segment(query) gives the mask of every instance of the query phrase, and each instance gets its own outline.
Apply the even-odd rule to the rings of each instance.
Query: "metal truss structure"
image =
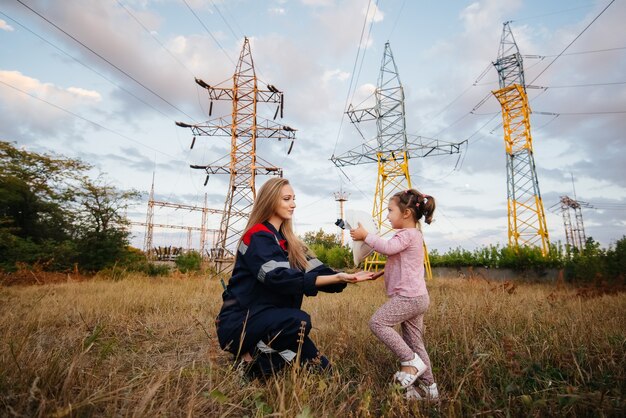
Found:
[[[278,115],[282,118],[284,104],[282,92],[272,85],[267,85],[267,89],[259,89],[248,38],[245,38],[233,78],[233,86],[228,88],[214,87],[197,78],[196,83],[207,90],[210,102],[209,117],[212,111],[213,101],[227,100],[232,102],[232,113],[230,119],[222,117],[199,124],[175,123],[181,127],[190,128],[194,136],[191,146],[192,149],[197,136],[229,136],[231,140],[230,163],[224,166],[202,165],[191,165],[192,168],[204,170],[207,174],[205,186],[211,174],[228,174],[230,178],[216,245],[211,250],[211,259],[215,262],[218,273],[232,263],[237,243],[246,224],[256,195],[256,175],[274,175],[282,177],[282,169],[267,162],[257,155],[257,139],[265,138],[291,141],[290,152],[295,138],[296,130],[291,127],[257,117],[257,103],[272,103],[277,105],[274,121]]]
[[[500,89],[492,92],[501,104],[506,153],[508,219],[508,241],[510,247],[527,246],[539,246],[545,256],[549,251],[549,239],[543,203],[539,188],[534,159],[529,115],[530,111],[526,90],[522,58],[510,28],[509,23],[505,21],[497,60],[494,65],[498,72]]]
[[[149,198],[146,222],[131,222],[131,225],[146,226],[144,241],[144,251],[149,259],[153,259],[155,254],[155,248],[153,244],[154,228],[187,230],[187,249],[191,249],[192,245],[191,240],[191,235],[192,231],[198,231],[200,235],[199,253],[205,258],[206,253],[206,241],[207,233],[212,232],[214,235],[219,231],[215,229],[207,229],[208,214],[223,214],[222,210],[211,209],[207,207],[206,194],[205,197],[204,207],[156,201],[154,199],[154,181],[153,181]],[[199,227],[184,225],[177,225],[154,223],[154,207],[165,207],[193,211],[202,211],[201,226]]]
[[[404,92],[390,46],[388,41],[385,48],[375,94],[376,104],[370,108],[355,108],[350,104],[347,113],[350,120],[363,136],[358,124],[367,121],[375,121],[377,130],[376,145],[373,140],[364,143],[355,148],[337,156],[333,155],[331,159],[337,167],[376,163],[378,168],[372,215],[377,224],[382,235],[388,234],[392,229],[386,220],[385,209],[389,198],[398,191],[411,188],[409,169],[409,159],[413,157],[423,157],[458,153],[462,143],[452,143],[416,136],[409,138],[406,131]],[[365,260],[365,269],[378,271],[386,262],[377,252]],[[426,251],[426,266],[428,277],[431,277],[429,264]]]
[[[584,249],[586,242],[582,213],[582,206],[591,207],[588,203],[579,201],[572,199],[567,196],[561,196],[560,200],[561,206],[561,210],[563,219],[568,250],[576,249],[580,252]],[[570,210],[574,212],[574,224],[572,221]]]

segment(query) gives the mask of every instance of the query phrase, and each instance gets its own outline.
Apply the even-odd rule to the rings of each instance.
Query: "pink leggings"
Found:
[[[413,359],[413,352],[417,354],[428,367],[427,371],[419,378],[428,385],[434,383],[430,360],[425,348],[423,337],[424,328],[423,319],[429,305],[429,296],[427,294],[416,297],[393,296],[375,312],[369,322],[372,332],[402,361],[407,361]],[[399,324],[401,325],[401,336],[397,333],[393,327]]]

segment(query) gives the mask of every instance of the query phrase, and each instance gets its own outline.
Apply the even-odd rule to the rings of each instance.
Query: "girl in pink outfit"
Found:
[[[352,240],[363,240],[378,252],[387,256],[384,276],[388,301],[377,310],[370,320],[369,324],[372,331],[401,361],[401,369],[394,374],[394,379],[405,389],[407,398],[424,399],[412,385],[420,378],[420,386],[426,399],[438,399],[437,387],[433,376],[429,357],[424,346],[423,335],[424,330],[423,317],[429,305],[429,297],[424,278],[424,251],[423,238],[419,221],[423,216],[426,223],[431,224],[436,201],[432,197],[411,189],[394,194],[389,201],[387,218],[397,232],[391,239],[386,240],[364,229],[361,225],[350,232]],[[394,327],[401,324],[401,335],[396,332]]]

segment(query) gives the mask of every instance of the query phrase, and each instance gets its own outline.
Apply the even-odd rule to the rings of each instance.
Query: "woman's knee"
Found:
[[[308,335],[312,327],[311,318],[309,314],[303,311],[299,310],[294,313],[288,320],[289,324],[288,328],[299,331],[303,329],[306,336]]]
[[[303,311],[301,311],[300,322],[301,325],[305,324],[307,334],[309,332],[312,327],[312,325],[311,316],[307,313]]]

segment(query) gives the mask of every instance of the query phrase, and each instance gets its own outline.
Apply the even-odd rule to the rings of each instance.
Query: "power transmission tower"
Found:
[[[188,233],[187,246],[189,250],[191,247],[191,231],[200,231],[200,240],[199,251],[203,258],[205,258],[206,250],[206,237],[208,232],[215,234],[219,230],[207,228],[208,214],[224,214],[223,210],[217,209],[212,209],[207,207],[207,198],[206,193],[203,207],[159,201],[154,201],[154,175],[149,198],[146,222],[131,222],[132,225],[145,226],[144,251],[149,259],[154,259],[155,253],[153,243],[154,228],[163,228],[187,230]],[[163,207],[193,211],[198,211],[202,212],[201,227],[194,227],[182,225],[158,224],[154,223],[154,207]]]
[[[146,230],[144,240],[144,252],[148,259],[152,259],[153,238],[154,212],[154,172],[152,182],[151,191],[149,196],[146,223]]]
[[[388,199],[398,191],[411,188],[409,169],[409,159],[416,156],[421,157],[458,153],[462,143],[450,143],[433,139],[429,139],[419,136],[409,139],[406,132],[404,92],[390,46],[388,41],[385,47],[376,89],[374,93],[376,102],[372,108],[354,108],[351,104],[346,113],[359,132],[363,136],[358,123],[375,120],[377,129],[376,146],[366,142],[340,156],[333,155],[331,159],[337,167],[374,163],[378,163],[377,180],[372,213],[381,234],[385,235],[392,230],[384,215]],[[364,269],[378,271],[386,263],[377,252],[366,259]],[[428,277],[430,277],[430,266],[426,255],[426,266]]]
[[[543,202],[541,196],[535,167],[529,114],[530,110],[526,90],[522,57],[517,46],[508,22],[505,21],[497,60],[494,65],[498,72],[500,89],[492,92],[501,104],[503,120],[504,138],[506,153],[508,218],[508,239],[510,247],[527,246],[540,246],[542,252],[545,256],[549,251],[549,240]]]
[[[339,204],[339,215],[338,219],[344,219],[344,202],[348,201],[349,194],[341,189],[339,191],[334,193],[335,199]],[[339,236],[342,247],[345,244],[344,229],[340,228]]]
[[[291,140],[290,153],[295,137],[296,129],[265,119],[257,122],[257,102],[273,103],[277,105],[274,117],[283,116],[283,93],[272,85],[267,84],[267,90],[259,90],[248,38],[246,36],[233,78],[233,87],[225,88],[211,86],[200,79],[195,79],[196,83],[207,90],[210,102],[209,113],[210,117],[214,100],[228,100],[232,102],[232,114],[230,120],[222,117],[199,124],[192,125],[176,121],[177,126],[191,128],[194,136],[191,146],[192,149],[197,136],[229,136],[231,140],[230,163],[224,166],[202,165],[191,165],[192,168],[205,170],[206,174],[205,186],[211,174],[228,174],[230,178],[216,246],[211,249],[211,258],[215,263],[219,273],[232,263],[237,243],[245,226],[256,195],[255,179],[257,174],[276,175],[282,177],[282,169],[267,162],[257,155],[257,139],[262,138],[286,139]]]
[[[586,241],[581,206],[591,207],[587,202],[578,201],[567,196],[561,196],[560,200],[563,219],[568,250],[576,248],[580,252],[584,249]],[[572,223],[570,212],[570,210],[574,212],[574,223]]]

